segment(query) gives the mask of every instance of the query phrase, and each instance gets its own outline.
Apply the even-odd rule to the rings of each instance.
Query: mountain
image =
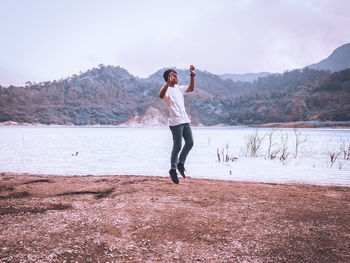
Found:
[[[125,69],[119,67],[99,65],[99,68],[94,68],[86,72],[79,75],[74,75],[68,78],[57,81],[51,81],[40,83],[30,83],[25,87],[16,87],[12,86],[0,89],[0,121],[12,120],[18,122],[38,123],[49,124],[73,124],[77,125],[98,124],[117,124],[127,121],[135,115],[145,111],[149,103],[156,99],[157,93],[154,88],[154,84],[135,77],[128,73]]]
[[[167,109],[158,97],[159,91],[164,84],[162,77],[163,69],[156,72],[149,77],[144,79],[135,77],[126,70],[119,67],[101,65],[79,75],[74,75],[65,79],[39,83],[29,83],[24,87],[0,87],[0,122],[12,121],[22,123],[63,124],[86,125],[96,124],[131,125],[166,125],[168,113]],[[253,82],[235,82],[231,80],[224,80],[219,76],[206,71],[196,70],[196,91],[185,96],[186,106],[194,125],[211,125],[224,124],[231,125],[260,124],[272,122],[307,121],[311,120],[328,121],[350,121],[350,69],[334,73],[328,71],[307,69],[288,71],[282,74],[272,74]],[[189,74],[188,70],[177,69],[180,84],[189,83]]]
[[[329,57],[317,63],[306,66],[309,68],[324,70],[328,70],[332,72],[340,71],[347,68],[350,68],[350,43],[347,43],[335,49]]]
[[[261,89],[245,97],[233,100],[231,104],[232,109],[225,122],[255,124],[260,123],[283,122],[314,121],[350,121],[350,69],[327,74],[327,71],[319,71],[312,69],[305,69],[303,70],[294,70],[272,78],[268,77],[260,82]]]
[[[162,75],[164,70],[159,70],[148,78],[143,79],[132,76],[127,70],[119,67],[99,65],[99,66],[79,75],[74,75],[68,78],[64,79],[39,83],[29,83],[24,87],[11,86],[7,88],[0,86],[0,122],[13,121],[18,122],[52,124],[73,124],[77,125],[104,124],[140,123],[149,125],[166,124],[167,120],[167,109],[158,97],[159,91],[164,84]],[[196,92],[186,98],[193,109],[192,119],[195,124],[206,123],[215,123],[215,116],[205,116],[201,112],[197,113],[202,103],[220,100],[220,97],[232,98],[239,95],[244,95],[247,91],[241,83],[235,83],[230,80],[222,80],[219,76],[203,71],[197,70]],[[180,80],[179,84],[189,83],[189,75],[188,70],[176,69]],[[161,117],[157,121],[153,120],[157,114]]]
[[[185,99],[188,112],[194,125],[214,125],[221,124],[232,125],[261,124],[275,122],[319,121],[350,121],[350,68],[338,70],[349,65],[350,43],[338,48],[326,59],[315,65],[323,65],[326,69],[316,69],[312,66],[285,72],[281,74],[260,73],[254,74],[246,74],[246,77],[259,77],[252,82],[235,81],[229,78],[229,73],[225,76],[216,75],[206,71],[196,70],[195,92],[186,94]],[[91,69],[86,72],[63,79],[38,83],[27,82],[25,87],[0,87],[0,122],[89,125],[94,124],[125,125],[166,125],[168,113],[167,108],[158,97],[159,92],[165,83],[162,76],[165,69],[161,69],[147,78],[139,78],[132,75],[124,68],[112,66],[105,66],[101,64],[96,68]],[[173,68],[178,72],[179,84],[188,84],[190,80],[190,75],[188,70]]]
[[[235,81],[252,82],[262,77],[265,77],[272,74],[273,73],[265,72],[261,72],[259,73],[255,73],[237,74],[232,74],[228,73],[224,74],[221,74],[220,77],[225,80],[228,79]]]
[[[347,68],[350,68],[350,43],[341,46],[334,50],[331,55],[327,58],[317,63],[312,64],[305,67],[309,68],[321,70],[328,70],[332,72],[340,71]],[[223,80],[229,79],[233,81],[252,82],[259,79],[259,78],[266,77],[272,74],[268,72],[262,72],[258,73],[234,74],[228,73],[219,75]]]

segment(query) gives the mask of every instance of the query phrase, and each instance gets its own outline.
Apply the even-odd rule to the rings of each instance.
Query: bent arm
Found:
[[[162,100],[165,95],[169,86],[169,82],[167,82],[160,91],[159,96],[160,100],[161,98]]]
[[[195,68],[192,64],[190,67],[190,73],[191,79],[189,87],[187,88],[186,92],[193,92],[194,90],[195,83],[194,78],[196,74],[195,73]]]
[[[195,85],[194,74],[191,74],[191,79],[190,84],[187,89],[186,92],[193,92],[195,87]]]

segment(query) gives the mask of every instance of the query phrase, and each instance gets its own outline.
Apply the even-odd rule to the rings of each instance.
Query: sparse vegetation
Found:
[[[330,163],[330,167],[332,167],[334,163],[335,163],[339,156],[340,156],[341,152],[335,151],[329,151],[328,154]]]
[[[304,134],[297,129],[293,129],[294,138],[291,142],[287,131],[272,129],[263,135],[258,134],[260,130],[256,129],[244,137],[245,147],[241,147],[241,154],[247,157],[255,157],[264,156],[265,159],[270,160],[279,159],[283,165],[289,160],[292,154],[290,151],[290,146],[294,144],[295,148],[293,158],[302,158],[305,156],[300,156],[300,145],[307,142],[308,136]],[[344,138],[338,141],[338,149],[328,150],[326,161],[328,167],[331,168],[336,163],[339,170],[341,170],[350,159],[350,141]],[[233,157],[229,155],[229,147],[230,143],[227,142],[225,146],[221,151],[217,147],[217,154],[218,162],[226,162],[238,159],[237,157]],[[259,152],[263,152],[266,151],[266,155],[259,155]],[[279,138],[275,135],[278,130],[279,132]]]
[[[285,163],[286,162],[288,158],[290,153],[288,151],[288,134],[281,131],[281,154],[279,158],[282,162],[283,163]]]
[[[277,130],[273,129],[269,132],[268,132],[263,136],[259,135],[258,129],[255,129],[253,133],[248,134],[245,138],[245,144],[246,146],[245,151],[245,155],[249,157],[258,157],[258,152],[261,148],[264,139],[267,138],[268,142],[267,143],[267,158],[272,160],[279,156],[279,159],[284,163],[288,158],[290,154],[288,150],[288,134],[281,131],[280,136],[280,144],[276,144],[273,140],[273,136]],[[297,135],[301,137],[301,134]]]
[[[277,148],[276,145],[273,141],[273,136],[277,129],[272,129],[271,131],[266,134],[266,136],[268,139],[268,145],[267,158],[272,160],[276,158],[280,151],[280,149],[277,145]]]
[[[263,136],[259,135],[258,129],[256,129],[251,133],[247,134],[244,138],[245,148],[241,149],[243,154],[247,157],[259,157],[259,151],[264,151],[263,146],[264,144],[267,148],[265,158],[271,160],[278,158],[283,164],[287,161],[290,156],[289,145],[289,137],[287,132],[280,131],[280,135],[279,142],[275,142],[274,138],[278,129],[272,129],[264,134]],[[299,148],[301,144],[307,142],[307,136],[301,133],[298,129],[294,129],[295,141],[295,149],[294,158],[297,158],[299,153]],[[224,148],[219,154],[219,149],[217,149],[217,154],[219,162],[222,155],[222,160],[224,160],[225,153]],[[228,145],[226,145],[226,153],[228,153]],[[263,140],[267,140],[266,144]],[[342,144],[343,149],[344,148],[344,144]],[[348,154],[347,151],[344,156]]]
[[[229,148],[230,142],[226,142],[225,147],[220,151],[218,147],[217,150],[217,154],[218,162],[225,162],[234,161],[238,159],[237,157],[231,156],[229,154]]]
[[[262,142],[264,138],[259,136],[258,129],[255,129],[254,132],[249,134],[245,136],[246,152],[246,156],[255,157],[257,157],[258,152],[261,146]]]
[[[295,139],[295,151],[294,158],[297,158],[298,154],[298,151],[301,144],[306,142],[307,141],[307,137],[302,135],[302,133],[296,128],[294,128],[293,131],[294,131]]]
[[[345,160],[349,160],[350,158],[350,141],[348,140],[342,139],[341,141],[340,139],[339,146],[340,152],[343,153],[343,159]]]

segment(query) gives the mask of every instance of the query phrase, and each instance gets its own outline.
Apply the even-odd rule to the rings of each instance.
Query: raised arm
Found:
[[[195,68],[192,64],[190,67],[190,71],[191,77],[190,84],[187,89],[186,92],[192,92],[194,91],[195,83]]]
[[[161,98],[162,100],[165,95],[169,86],[169,80],[163,87],[160,91],[159,96],[160,100]]]

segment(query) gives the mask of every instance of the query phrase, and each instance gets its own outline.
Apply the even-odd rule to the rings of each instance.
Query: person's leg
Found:
[[[183,164],[185,163],[187,156],[190,150],[192,149],[193,145],[193,138],[191,128],[189,124],[187,122],[184,126],[182,134],[183,138],[184,136],[185,144],[182,150],[179,158],[179,162]]]
[[[181,149],[182,144],[182,140],[184,125],[182,124],[180,125],[174,126],[170,126],[170,130],[172,131],[173,139],[173,147],[171,157],[171,169],[176,169],[178,161],[178,155]]]

